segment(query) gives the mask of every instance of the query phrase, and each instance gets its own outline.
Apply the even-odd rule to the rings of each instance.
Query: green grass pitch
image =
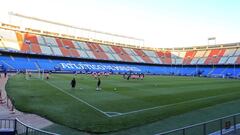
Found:
[[[91,132],[100,133],[116,131],[131,128],[166,119],[172,116],[178,115],[215,105],[239,99],[240,97],[240,85],[239,80],[213,79],[209,78],[176,77],[170,76],[146,76],[144,80],[125,80],[120,76],[101,77],[102,84],[101,85],[102,91],[96,91],[96,86],[97,80],[89,75],[76,75],[77,86],[74,90],[70,86],[70,82],[73,76],[74,75],[67,75],[55,74],[51,76],[50,80],[25,80],[24,75],[18,75],[11,77],[7,85],[7,91],[10,96],[14,98],[16,107],[21,111],[35,113],[65,126],[84,131]]]

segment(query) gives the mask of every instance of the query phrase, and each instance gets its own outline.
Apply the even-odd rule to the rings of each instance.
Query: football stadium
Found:
[[[144,39],[121,34],[117,34],[80,27],[49,19],[49,20],[36,16],[32,16],[8,11],[9,21],[0,21],[0,124],[0,135],[90,135],[95,134],[118,135],[240,135],[240,42],[220,43],[216,42],[217,37],[213,36],[207,38],[205,44],[176,47],[156,47],[146,46]]]

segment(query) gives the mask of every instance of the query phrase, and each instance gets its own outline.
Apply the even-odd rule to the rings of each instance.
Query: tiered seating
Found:
[[[226,62],[225,64],[234,64],[236,62],[237,58],[237,51],[238,53],[237,49],[227,49],[225,53],[226,53],[226,57],[229,57]],[[225,57],[225,54],[224,55]]]
[[[219,61],[223,55],[225,51],[225,49],[215,49],[211,50],[211,51],[206,60],[204,63],[207,64],[218,64]]]
[[[235,63],[238,64],[240,64],[240,57],[239,55]]]
[[[178,60],[179,56],[179,52],[173,51],[171,53],[171,60],[172,64],[177,64],[176,61],[177,58]]]
[[[214,59],[215,64],[221,64],[223,63],[220,63],[221,58],[223,58],[224,52],[225,54],[226,49],[219,49],[219,52],[216,58],[215,56]],[[225,63],[226,61],[226,59],[222,59],[225,60],[222,62]]]
[[[209,67],[205,67],[203,68],[199,68],[197,69],[201,71],[203,76],[207,76],[211,75],[211,73],[214,69]]]
[[[24,46],[28,46],[30,52],[37,53],[37,54],[41,54],[41,50],[40,46],[38,42],[38,40],[36,36],[37,35],[27,33],[23,35],[25,36],[24,37],[23,42],[24,40],[23,44]]]
[[[118,60],[116,61],[120,60],[116,58],[115,57],[113,54],[113,50],[110,49],[112,48],[106,45],[100,45],[104,52],[108,57],[110,60]]]
[[[162,62],[157,55],[156,52],[148,50],[143,50],[146,55],[154,62],[152,63],[161,64],[162,64]]]
[[[52,41],[54,38],[53,39],[49,37],[37,36],[38,42],[40,46],[42,54],[51,55],[55,55],[56,52],[54,51],[53,50],[51,47],[56,46],[57,48],[57,42],[56,44],[52,43],[55,41]]]
[[[0,56],[0,61],[2,66],[3,65],[4,68],[2,69],[5,69],[14,70],[15,68],[6,62],[9,61],[13,61],[13,59],[9,56]]]
[[[124,48],[117,46],[112,46],[111,48],[115,51],[116,55],[117,53],[118,55],[121,59],[123,61],[133,62],[133,59],[127,54],[125,50],[122,49]]]
[[[82,58],[107,60],[132,62],[145,63],[166,64],[179,65],[215,65],[222,64],[220,65],[229,64],[240,64],[240,57],[239,59],[240,52],[240,48],[235,47],[229,46],[233,48],[228,48],[224,45],[223,48],[212,49],[200,48],[202,50],[191,50],[187,51],[183,49],[167,50],[157,50],[159,51],[141,49],[126,47],[105,45],[97,43],[76,41],[68,39],[53,37],[44,36],[21,32],[17,32],[9,30],[0,29],[0,49],[8,51],[16,51],[24,53],[34,53],[39,54],[61,56]]]
[[[171,53],[170,51],[164,51],[166,52],[158,51],[156,52],[157,54],[160,58],[164,65],[165,64],[172,64]]]
[[[69,54],[73,57],[80,57],[80,55],[76,49],[72,41],[67,39],[62,39],[62,44],[63,42],[64,48],[65,48],[69,50]]]
[[[235,53],[234,56],[240,56],[240,48],[238,48]]]
[[[204,57],[204,55],[206,53],[206,51],[197,51],[191,62],[192,65],[195,65],[195,64],[203,64],[204,63],[205,59],[201,59],[202,58]],[[200,60],[201,59],[201,60]],[[200,61],[200,62],[199,62]]]
[[[138,49],[133,49],[135,53],[139,56],[141,56],[139,57],[145,61],[143,62],[149,63],[153,63],[153,62],[142,50]]]
[[[49,37],[43,37],[42,40],[43,40],[42,43],[43,41],[42,45],[49,47],[49,48],[51,51],[53,55],[59,56],[63,56],[63,55],[59,47],[58,48],[57,40],[56,42],[55,38]]]
[[[171,60],[171,52],[170,51],[166,51],[165,54],[165,64],[171,64],[172,63]]]
[[[10,58],[4,58],[6,59],[2,60],[3,64],[5,64],[7,66],[11,67],[10,69],[24,70],[28,69],[37,70],[38,68],[35,62],[28,61],[28,59],[24,57],[17,57],[12,59]]]
[[[178,70],[178,72],[174,71],[175,73],[175,75],[189,76],[197,75],[196,74],[196,68],[192,67],[186,67],[182,68],[177,68]]]
[[[164,52],[160,51],[157,51],[156,53],[158,57],[159,57],[161,62],[163,63],[161,64],[165,64],[165,59]]]
[[[234,63],[239,64],[240,64],[240,48],[238,48],[234,56],[236,57],[236,62]]]
[[[105,54],[103,50],[99,45],[100,44],[87,42],[87,44],[90,49],[93,53],[97,59],[109,60],[107,55]]]
[[[223,56],[228,57],[229,56],[233,56],[235,54],[236,50],[237,49],[226,49]]]
[[[180,51],[179,54],[179,59],[178,57],[177,61],[179,64],[184,64],[183,61],[186,54],[186,52],[184,51]]]
[[[44,70],[54,70],[55,65],[51,60],[47,59],[41,59],[33,58],[29,58],[29,61],[32,62],[36,63],[39,67],[39,69]]]
[[[219,67],[215,66],[213,67],[207,66],[209,67],[181,66],[175,66],[171,65],[165,66],[152,66],[137,64],[139,65],[123,64],[110,63],[100,62],[102,63],[96,62],[84,62],[80,60],[76,61],[76,60],[46,59],[40,58],[32,58],[11,56],[3,55],[4,56],[0,56],[0,64],[2,65],[8,69],[15,70],[20,70],[24,71],[27,69],[36,70],[40,69],[45,70],[55,70],[57,66],[58,67],[62,70],[67,71],[76,71],[76,70],[92,72],[105,72],[124,73],[128,73],[129,71],[134,71],[134,73],[155,74],[173,75],[194,76],[198,75],[212,77],[218,76],[219,77],[228,76],[237,77],[240,73],[240,68],[238,67],[235,68],[231,67]],[[70,64],[70,66],[65,66],[61,64]],[[79,67],[77,66],[80,64],[86,64]],[[97,68],[95,67],[100,67],[98,66],[102,66],[101,68]],[[73,67],[72,64],[76,64]],[[109,69],[110,66],[113,69]],[[132,67],[132,69],[130,70],[128,69]]]
[[[185,55],[183,60],[183,64],[191,64],[191,63],[193,59],[196,54],[196,51],[187,51]]]
[[[228,61],[230,58],[231,60],[231,58],[234,54],[236,51],[236,49],[226,49],[223,55],[218,63],[219,64],[230,64],[231,63],[232,65],[235,61],[234,59],[234,62],[230,61],[232,60]],[[229,61],[230,63],[228,63]]]
[[[76,48],[80,55],[80,57],[87,58],[89,58],[96,59],[96,58],[88,46],[85,42],[73,41],[73,42],[75,46],[75,48]]]
[[[205,51],[200,51],[200,55],[199,53],[200,56],[198,58],[197,64],[202,64],[202,66],[205,62],[207,58],[211,51],[212,50],[207,50]]]
[[[19,51],[20,49],[17,37],[15,32],[13,31],[0,29],[0,49],[7,50]]]
[[[227,68],[227,69],[222,72],[222,73],[226,75],[237,76],[239,77],[240,73],[240,68]]]
[[[81,48],[82,44],[81,46],[82,42],[74,41],[73,40],[73,44],[76,50],[82,59],[83,58],[89,58],[88,54],[85,52],[88,51]]]
[[[70,51],[70,48],[66,47],[63,42],[62,39],[58,38],[56,38],[56,40],[57,44],[63,55],[64,56],[71,57],[72,55]]]
[[[235,64],[237,59],[239,58],[235,56],[231,57],[229,57],[225,64]]]
[[[213,75],[223,75],[223,73],[226,69],[226,67],[222,68],[224,67],[217,67],[219,68],[214,68],[214,70],[210,73]]]
[[[177,64],[178,65],[183,64],[183,59],[185,55],[186,52],[171,52],[172,64]]]
[[[227,61],[229,58],[230,57],[235,53],[236,49],[226,49],[223,55],[220,59],[218,63],[219,64],[223,64],[227,63]]]
[[[144,63],[144,60],[138,55],[137,55],[135,51],[132,50],[134,49],[128,48],[123,48],[124,51],[132,58],[134,62],[140,62]]]
[[[30,47],[31,42],[30,41],[26,41],[25,43],[24,35],[21,33],[17,32],[16,35],[18,40],[19,48],[20,46],[20,51],[24,53],[30,53],[31,52]]]

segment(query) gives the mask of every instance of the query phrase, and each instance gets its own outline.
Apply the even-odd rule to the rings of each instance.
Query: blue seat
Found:
[[[238,76],[240,73],[240,69],[239,67],[234,69],[235,68],[219,67],[215,66],[214,68],[212,67],[206,67],[202,66],[200,67],[190,66],[186,66],[162,65],[163,66],[151,65],[153,66],[148,65],[124,64],[117,63],[93,62],[89,62],[78,60],[62,60],[50,59],[52,60],[41,58],[36,58],[18,57],[14,56],[14,60],[9,56],[0,56],[0,65],[10,70],[12,66],[15,70],[24,70],[28,69],[35,70],[39,69],[39,68],[43,70],[54,70],[74,71],[95,72],[104,72],[123,73],[130,72],[140,74],[138,73],[151,74],[171,75],[190,76],[196,75],[203,76],[210,76],[216,74],[221,74],[225,75],[227,74],[233,76]]]

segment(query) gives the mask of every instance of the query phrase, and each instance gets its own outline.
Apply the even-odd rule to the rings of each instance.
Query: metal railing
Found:
[[[165,132],[156,134],[154,135],[221,135],[229,133],[236,133],[240,128],[240,113],[236,114],[230,115],[229,116],[223,117],[205,122],[192,125]]]
[[[7,131],[12,132],[14,132],[15,135],[60,135],[58,134],[49,132],[38,129],[25,124],[16,118],[17,119],[0,119],[0,126],[1,132]]]

